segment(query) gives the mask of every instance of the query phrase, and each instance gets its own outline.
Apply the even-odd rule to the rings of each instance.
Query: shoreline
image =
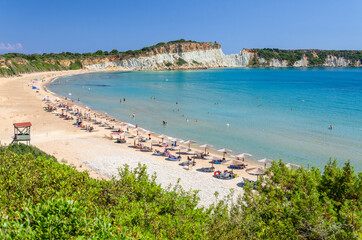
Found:
[[[62,163],[62,159],[67,160],[67,164],[72,166],[79,171],[88,171],[91,177],[99,179],[109,179],[118,175],[118,168],[126,164],[133,168],[137,167],[139,163],[147,165],[147,171],[151,176],[155,171],[157,175],[157,182],[163,187],[177,184],[177,180],[180,179],[180,185],[186,190],[199,190],[200,205],[206,206],[215,202],[214,192],[219,192],[219,199],[225,197],[233,188],[235,192],[235,198],[244,191],[240,185],[244,177],[256,181],[256,176],[249,175],[243,170],[233,170],[240,176],[230,180],[223,180],[214,178],[211,173],[207,173],[196,171],[202,167],[211,167],[209,161],[196,159],[196,166],[190,170],[183,169],[178,162],[166,161],[165,157],[155,156],[150,153],[142,152],[131,147],[133,140],[129,138],[129,144],[119,144],[104,137],[105,134],[109,135],[111,131],[97,126],[98,132],[88,132],[79,130],[73,125],[73,121],[66,121],[42,109],[46,105],[42,100],[46,92],[46,85],[56,78],[70,75],[90,73],[99,71],[75,70],[61,72],[55,71],[51,72],[27,74],[20,77],[6,78],[0,79],[0,100],[1,104],[0,111],[4,117],[0,118],[0,125],[4,130],[0,135],[2,141],[9,139],[7,143],[11,142],[12,130],[12,122],[18,122],[29,121],[33,123],[31,144],[54,156]],[[31,89],[30,82],[36,77],[45,77],[44,82],[41,82],[39,93]],[[227,169],[227,165],[214,165],[216,169],[222,171]],[[251,161],[247,161],[248,168],[260,166],[262,164],[255,164]],[[160,140],[154,132],[151,139]],[[210,151],[212,155],[223,154],[219,152]],[[54,98],[59,96],[51,92],[49,95]],[[105,113],[92,110],[93,112],[101,115]],[[192,144],[192,149],[202,149]],[[183,160],[186,160],[186,156],[182,155]],[[73,104],[80,105],[78,102]]]
[[[78,74],[71,74],[64,76],[57,76],[49,79],[42,83],[41,86],[44,90],[52,95],[61,99],[66,102],[74,104],[78,106],[78,105],[82,108],[87,108],[91,110],[91,112],[95,113],[104,117],[112,118],[119,122],[119,123],[132,124],[124,120],[119,118],[111,115],[100,110],[95,110],[84,104],[77,102],[76,101],[72,102],[69,100],[65,100],[66,97],[57,94],[50,91],[46,86],[50,84],[57,79],[63,77],[90,73],[101,72],[114,72],[113,70],[109,71],[91,71],[87,70],[90,72],[76,73]],[[247,159],[248,165],[249,163],[248,168],[258,167],[262,167],[264,165],[260,163],[259,163],[255,160]],[[223,157],[223,153],[216,151],[218,150],[213,148],[209,148],[207,149],[210,154],[211,155],[219,157]],[[151,135],[153,139],[161,140],[161,138],[157,137],[161,134],[152,131],[148,129],[145,130],[150,131],[151,131]],[[193,150],[204,151],[204,148],[200,147],[200,146],[195,144],[191,144],[191,147]],[[178,137],[172,136],[166,136],[169,137],[176,138]],[[249,177],[253,178],[253,177],[249,175]],[[184,144],[180,143],[182,144],[180,145],[186,145]],[[138,126],[141,127],[143,126]]]

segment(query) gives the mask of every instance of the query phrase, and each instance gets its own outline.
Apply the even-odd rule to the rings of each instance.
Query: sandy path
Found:
[[[0,78],[0,140],[4,143],[10,143],[12,139],[14,122],[30,121],[33,125],[31,132],[31,143],[44,151],[57,157],[59,161],[66,158],[67,164],[74,166],[79,171],[88,170],[92,178],[106,178],[117,177],[118,168],[126,164],[132,167],[137,167],[139,163],[147,165],[149,174],[157,172],[157,181],[163,186],[176,183],[179,178],[181,186],[185,189],[199,190],[200,205],[208,205],[215,201],[215,190],[222,197],[230,193],[230,189],[235,189],[236,194],[243,193],[240,185],[242,181],[241,177],[230,180],[221,180],[213,178],[211,173],[205,173],[195,170],[203,166],[211,166],[206,160],[198,160],[193,170],[185,170],[176,162],[165,161],[165,157],[152,156],[152,153],[145,153],[131,148],[130,144],[117,144],[110,140],[105,138],[103,134],[110,134],[109,130],[102,128],[97,132],[90,133],[79,129],[72,125],[73,121],[64,120],[50,113],[43,110],[44,104],[41,100],[46,93],[42,90],[38,93],[29,86],[30,81],[36,77],[45,77],[48,81],[52,78],[51,73],[35,73],[13,78]],[[88,72],[83,70],[64,72],[53,72],[58,76]],[[236,170],[239,175],[254,179],[256,178],[249,175],[243,170]],[[217,170],[224,170],[227,166],[217,166]],[[128,141],[133,143],[133,139]]]

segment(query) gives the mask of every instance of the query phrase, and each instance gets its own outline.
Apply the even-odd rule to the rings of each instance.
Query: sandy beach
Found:
[[[242,176],[256,181],[256,176],[248,175],[245,170],[233,170],[239,177],[229,180],[222,180],[214,178],[212,173],[199,172],[198,168],[211,166],[208,160],[196,159],[196,165],[190,170],[186,170],[176,162],[167,161],[165,156],[156,156],[149,152],[142,152],[133,148],[133,139],[129,138],[128,143],[122,144],[106,138],[105,135],[110,135],[111,130],[95,125],[97,131],[91,132],[83,131],[73,125],[74,121],[61,119],[53,113],[44,111],[46,103],[41,100],[47,93],[43,86],[56,77],[60,77],[72,74],[81,74],[90,72],[85,70],[34,73],[12,78],[0,78],[0,139],[2,144],[8,144],[12,141],[13,131],[13,122],[31,122],[31,144],[56,157],[58,161],[72,166],[79,171],[88,171],[91,177],[107,179],[117,176],[119,168],[127,164],[132,168],[137,167],[139,163],[146,165],[150,175],[156,172],[157,176],[157,182],[164,187],[176,184],[179,178],[181,187],[187,190],[199,190],[200,205],[209,205],[215,201],[214,193],[219,192],[219,199],[228,195],[233,188],[236,194],[242,194]],[[31,81],[37,77],[44,80],[34,84],[40,88],[38,92],[31,88]],[[227,169],[227,165],[214,165],[216,169],[222,171]],[[247,161],[248,168],[259,166],[256,162]],[[219,156],[223,153],[210,150],[211,155]],[[205,150],[192,144],[192,149]],[[151,138],[158,141],[156,132]],[[58,96],[48,94],[53,100]],[[186,155],[182,155],[182,161],[186,160]]]

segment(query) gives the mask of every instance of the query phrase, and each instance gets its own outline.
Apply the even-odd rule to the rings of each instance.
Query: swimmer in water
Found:
[[[329,128],[329,130],[333,130],[333,125],[331,124]]]
[[[133,112],[132,117],[135,118],[135,113],[134,114]]]
[[[123,102],[127,101],[125,100],[127,99],[123,98]]]
[[[120,103],[122,103],[122,97],[120,100]]]

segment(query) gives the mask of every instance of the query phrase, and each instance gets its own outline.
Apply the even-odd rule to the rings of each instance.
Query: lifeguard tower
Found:
[[[23,141],[27,142],[28,145],[30,145],[30,127],[32,126],[31,122],[25,122],[21,123],[14,123],[14,135],[12,143],[17,142]]]

